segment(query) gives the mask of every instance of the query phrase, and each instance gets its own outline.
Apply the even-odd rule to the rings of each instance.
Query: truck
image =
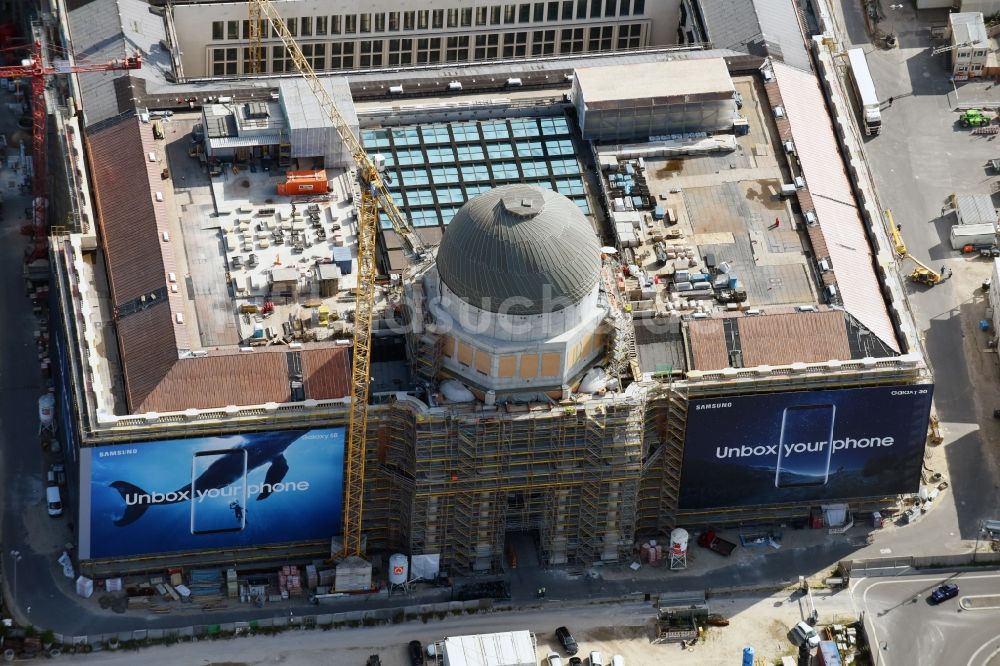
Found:
[[[723,556],[729,556],[736,547],[736,544],[718,536],[716,532],[713,528],[709,528],[700,535],[698,539],[699,546],[706,548]]]
[[[882,122],[880,104],[864,52],[861,48],[853,48],[848,51],[850,77],[857,97],[862,123],[867,136],[878,135],[881,130]]]
[[[963,250],[969,246],[976,248],[993,246],[997,244],[997,224],[985,223],[975,224],[952,225],[949,236],[951,247],[955,250]]]

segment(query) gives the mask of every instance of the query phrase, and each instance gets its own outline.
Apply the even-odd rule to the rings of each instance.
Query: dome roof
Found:
[[[518,184],[500,187],[474,197],[457,212],[447,228],[437,254],[436,262],[440,277],[455,295],[479,309],[514,315],[538,314],[557,311],[577,302],[593,290],[600,277],[600,246],[591,225],[575,203],[561,194],[534,186]]]

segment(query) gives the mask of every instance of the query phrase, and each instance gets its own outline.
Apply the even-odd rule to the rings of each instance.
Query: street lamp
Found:
[[[14,574],[13,595],[12,599],[16,608],[17,592],[17,580],[18,563],[21,559],[21,555],[19,550],[13,549],[9,552],[13,560],[13,572]]]
[[[977,559],[980,540],[985,531],[984,521],[980,521],[978,526],[976,540],[972,559],[972,563],[975,564],[977,563]]]

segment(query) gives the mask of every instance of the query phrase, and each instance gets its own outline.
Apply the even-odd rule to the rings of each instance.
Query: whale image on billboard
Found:
[[[122,557],[177,551],[251,547],[265,544],[325,540],[340,533],[343,508],[344,428],[274,431],[212,437],[152,441],[81,449],[80,559]]]
[[[764,394],[690,400],[682,464],[679,508],[683,511],[741,506],[883,497],[917,491],[934,386],[928,384]]]

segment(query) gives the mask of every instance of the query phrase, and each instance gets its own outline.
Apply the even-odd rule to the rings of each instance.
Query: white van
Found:
[[[63,509],[60,490],[57,485],[49,485],[46,489],[47,510],[49,515],[54,517],[62,515]]]
[[[590,651],[590,666],[605,666],[601,652],[597,651]]]

